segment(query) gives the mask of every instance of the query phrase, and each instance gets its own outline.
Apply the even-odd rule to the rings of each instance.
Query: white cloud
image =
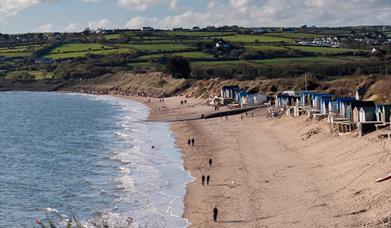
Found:
[[[126,28],[134,29],[138,29],[145,26],[153,26],[157,24],[158,23],[158,19],[155,17],[147,17],[137,16],[135,17],[134,17],[126,23]]]
[[[52,23],[48,23],[43,25],[42,24],[39,28],[38,26],[37,32],[43,32],[41,33],[48,32],[53,32],[53,25]]]
[[[81,25],[76,23],[71,22],[71,23],[68,24],[64,29],[65,32],[78,32],[82,30],[83,29]]]
[[[310,25],[327,26],[365,25],[384,24],[390,24],[391,20],[391,7],[390,0],[346,0],[342,1],[338,0],[219,0],[210,0],[204,11],[197,11],[189,10],[180,14],[166,17],[161,19],[137,16],[128,21],[127,27],[153,26],[158,28],[189,27],[197,25],[202,26],[214,25],[219,26],[223,25],[258,26],[300,26],[306,24]],[[225,2],[229,4],[221,4]],[[144,3],[149,1],[143,1]]]
[[[159,4],[162,1],[160,0],[118,0],[118,4],[119,6],[134,9],[140,11],[144,11],[152,6]]]
[[[106,19],[102,19],[98,21],[92,21],[88,23],[88,27],[91,29],[95,30],[101,28],[111,28],[112,26],[112,24],[110,20],[105,18]]]
[[[177,10],[177,0],[171,0],[169,6],[170,9],[173,10]]]
[[[16,14],[20,11],[26,8],[42,3],[54,2],[57,0],[1,0],[1,6],[0,11],[1,15],[6,16],[12,16]]]

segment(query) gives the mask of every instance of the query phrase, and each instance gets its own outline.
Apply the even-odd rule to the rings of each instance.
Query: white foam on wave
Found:
[[[124,190],[128,192],[132,192],[135,191],[135,186],[132,178],[128,175],[126,175],[116,178],[116,182],[117,180],[120,184],[119,187],[124,189]]]

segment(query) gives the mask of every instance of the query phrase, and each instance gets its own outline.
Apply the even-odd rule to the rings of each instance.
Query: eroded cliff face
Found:
[[[160,72],[140,74],[136,74],[125,72],[121,72],[113,75],[107,75],[95,78],[85,80],[65,81],[10,81],[6,80],[0,81],[0,89],[25,90],[48,91],[66,91],[79,92],[98,91],[103,92],[114,91],[130,95],[156,97],[165,97],[177,95],[185,95],[193,97],[207,98],[218,95],[222,86],[229,85],[237,85],[246,90],[253,92],[261,92],[269,95],[273,95],[280,91],[289,90],[305,90],[305,82],[304,77],[275,79],[261,79],[242,81],[216,78],[204,80],[194,80],[176,79],[166,74]],[[386,77],[374,76],[348,76],[322,80],[312,78],[308,78],[307,85],[308,90],[314,90],[327,92],[342,96],[354,96],[355,90],[359,87],[367,88],[367,92],[364,98],[376,101],[380,103],[391,103],[391,76]]]

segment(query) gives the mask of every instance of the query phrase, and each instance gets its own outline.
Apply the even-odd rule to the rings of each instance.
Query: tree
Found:
[[[191,73],[191,69],[190,64],[186,59],[177,57],[175,58],[173,58],[169,59],[165,67],[166,67],[167,72],[171,74],[175,78],[189,78],[189,77]]]

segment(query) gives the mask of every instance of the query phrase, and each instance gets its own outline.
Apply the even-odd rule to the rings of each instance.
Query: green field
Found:
[[[157,52],[176,51],[180,51],[189,50],[193,49],[193,47],[181,44],[121,44],[117,46],[119,47],[130,48],[143,52]]]
[[[114,40],[119,39],[120,35],[121,34],[107,34],[109,35],[104,35],[104,38],[107,40]]]
[[[391,38],[391,31],[387,32],[385,32],[385,34],[386,36]]]
[[[315,63],[320,64],[332,64],[343,63],[347,62],[347,59],[343,59],[327,57],[298,57],[296,58],[279,58],[260,60],[252,60],[252,62],[268,65],[283,64],[298,64],[296,63],[303,64],[311,64]]]
[[[0,53],[0,56],[9,57],[23,57],[32,56],[33,53],[31,52],[10,52],[6,53]]]
[[[249,45],[244,47],[247,49],[250,49],[258,51],[287,51],[287,49],[283,46],[276,46],[260,45]]]
[[[46,55],[45,58],[49,58],[57,60],[58,59],[64,59],[71,58],[84,57],[88,54],[102,55],[113,54],[118,54],[133,53],[132,50],[124,48],[118,48],[116,49],[103,50],[85,51],[73,52],[61,53],[57,53]]]
[[[247,35],[233,35],[229,36],[226,36],[222,38],[224,39],[231,42],[235,42],[252,43],[260,42],[261,43],[283,42],[292,42],[292,39],[288,38],[279,37],[269,36]]]
[[[0,56],[11,57],[23,57],[32,56],[33,52],[40,49],[42,47],[39,45],[20,45],[22,46],[6,47],[0,48]]]
[[[182,36],[199,37],[209,37],[222,36],[233,35],[236,33],[228,32],[208,32],[184,31],[176,32],[167,32],[166,34],[178,36]]]
[[[63,44],[52,51],[51,54],[58,53],[77,52],[93,51],[97,50],[112,49],[112,47],[103,45],[102,44],[92,43],[72,43],[70,44]]]
[[[306,52],[312,53],[327,54],[339,54],[353,52],[358,52],[363,50],[356,49],[342,48],[320,47],[302,46],[287,46],[292,49],[301,51]]]
[[[251,63],[251,62],[244,60],[234,60],[232,61],[196,61],[191,63],[191,66],[212,66],[229,65],[233,65],[247,63]]]
[[[166,56],[169,57],[181,57],[191,59],[209,59],[213,58],[213,56],[209,54],[201,52],[176,52],[178,53],[164,54],[158,54],[146,55],[139,57],[140,60],[153,59],[161,58]]]
[[[17,79],[18,76],[23,73],[27,73],[34,76],[36,80],[41,80],[46,78],[46,76],[44,72],[38,71],[11,71],[13,72],[8,72],[6,76],[5,75],[5,79]]]
[[[300,38],[316,38],[325,37],[324,35],[308,33],[300,33],[286,32],[283,32],[279,33],[268,33],[264,35],[270,36],[281,37],[297,39]]]

